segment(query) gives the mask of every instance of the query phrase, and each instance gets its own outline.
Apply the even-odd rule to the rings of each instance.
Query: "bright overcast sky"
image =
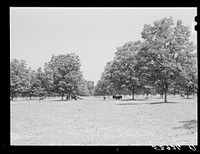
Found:
[[[86,80],[91,80],[96,82],[100,79],[100,75],[104,68],[107,62],[112,60],[117,47],[121,46],[127,42],[141,40],[141,34],[144,24],[151,24],[155,21],[163,18],[172,16],[173,20],[181,19],[184,25],[189,26],[191,30],[191,40],[197,44],[197,34],[194,28],[195,23],[194,18],[197,14],[197,8],[51,8],[11,7],[10,10],[10,37],[11,41],[10,46],[10,59],[23,59],[27,61],[28,67],[35,69],[41,66],[43,68],[45,62],[48,62],[53,54],[56,55],[75,52],[79,57],[81,61],[81,70]]]

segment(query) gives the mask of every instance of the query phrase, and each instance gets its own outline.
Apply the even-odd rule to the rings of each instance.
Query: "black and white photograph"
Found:
[[[156,151],[157,145],[167,145],[171,148],[179,148],[183,145],[197,146],[198,131],[197,126],[198,73],[197,66],[197,31],[195,30],[197,11],[197,7],[94,7],[9,7],[10,42],[10,145],[20,145],[68,146],[72,145],[89,146],[152,146]]]

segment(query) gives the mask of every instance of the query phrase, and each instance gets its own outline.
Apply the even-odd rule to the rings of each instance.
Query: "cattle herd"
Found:
[[[118,95],[113,95],[113,99],[119,100],[123,97],[121,95],[117,96]],[[103,99],[104,100],[107,98],[104,96]]]
[[[123,97],[121,95],[117,96],[115,95],[114,94],[113,99],[119,100]]]

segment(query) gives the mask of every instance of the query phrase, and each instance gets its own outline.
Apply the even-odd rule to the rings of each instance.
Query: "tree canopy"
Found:
[[[128,91],[132,92],[133,98],[134,100],[134,93],[138,91],[142,91],[147,94],[153,91],[165,96],[163,101],[167,102],[167,94],[169,90],[174,92],[173,93],[184,91],[189,95],[190,93],[194,93],[197,86],[197,78],[196,74],[197,70],[196,63],[196,47],[193,42],[189,41],[190,34],[189,27],[183,25],[182,21],[178,20],[175,24],[172,17],[166,18],[167,17],[153,22],[153,25],[149,24],[145,24],[141,33],[142,40],[138,41],[125,43],[122,47],[118,47],[113,60],[106,65],[102,76],[107,83],[107,87],[110,87],[111,84],[114,89],[112,90],[118,91],[128,89]],[[99,82],[102,83],[102,77]]]
[[[36,96],[52,95],[52,93],[56,93],[62,96],[62,101],[64,96],[69,97],[72,95],[81,95],[85,96],[92,95],[111,95],[132,94],[132,99],[134,99],[134,95],[142,93],[147,95],[151,93],[158,93],[165,96],[163,101],[167,102],[167,94],[170,93],[175,95],[177,93],[187,95],[187,99],[192,94],[197,93],[197,56],[196,45],[190,41],[190,32],[189,27],[183,25],[182,20],[173,21],[172,17],[166,18],[155,21],[151,24],[144,24],[141,34],[141,40],[135,41],[130,41],[121,46],[116,48],[115,56],[111,61],[107,62],[99,80],[95,86],[93,81],[88,81],[83,78],[79,56],[74,53],[63,54],[55,56],[53,54],[49,61],[45,63],[43,70],[40,66],[36,71],[28,68],[25,60],[12,59],[10,63],[10,95],[13,101],[13,97],[18,95],[31,97]]]

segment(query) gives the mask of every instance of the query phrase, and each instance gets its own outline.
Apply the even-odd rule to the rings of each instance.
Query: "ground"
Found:
[[[163,99],[155,98],[144,99],[138,96],[135,101],[125,98],[119,101],[111,98],[107,98],[103,101],[103,97],[86,97],[81,100],[60,101],[60,98],[49,99],[41,101],[35,100],[31,101],[25,100],[21,100],[11,101],[10,105],[11,123],[11,145],[197,145],[197,98],[188,99],[177,97],[173,98],[173,97],[168,98],[169,103],[164,103]]]

